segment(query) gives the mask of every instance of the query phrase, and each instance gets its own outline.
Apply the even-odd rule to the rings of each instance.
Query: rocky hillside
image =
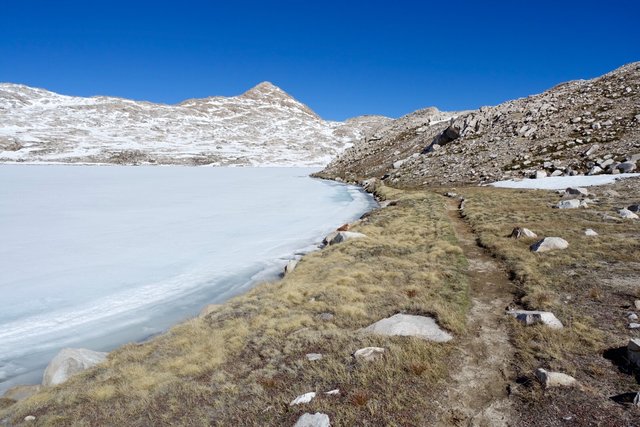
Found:
[[[88,98],[66,96],[47,91],[14,84],[0,84],[0,162],[70,162],[134,164],[154,163],[158,164],[284,166],[323,166],[367,132],[390,120],[379,116],[358,117],[344,122],[325,121],[308,108],[271,83],[265,82],[238,96],[187,100],[177,105],[167,105],[101,96]]]
[[[489,182],[504,179],[550,175],[567,175],[629,172],[635,170],[640,151],[640,62],[628,64],[597,79],[574,81],[561,84],[541,94],[511,101],[492,107],[460,113],[450,121],[440,122],[447,116],[432,108],[409,114],[373,132],[330,164],[320,175],[326,177],[357,181],[373,177],[382,178],[394,185],[409,187]]]

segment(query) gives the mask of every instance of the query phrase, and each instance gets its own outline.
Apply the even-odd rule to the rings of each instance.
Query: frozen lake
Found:
[[[313,169],[295,168],[227,168],[37,165],[0,165],[0,392],[15,384],[39,383],[45,365],[62,347],[79,347],[108,351],[126,342],[141,340],[197,313],[206,304],[220,302],[245,290],[257,281],[276,278],[289,258],[298,252],[305,252],[324,235],[344,223],[355,219],[375,205],[371,198],[354,187],[308,178]]]

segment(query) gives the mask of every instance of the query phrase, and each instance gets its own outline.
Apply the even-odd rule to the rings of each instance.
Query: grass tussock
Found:
[[[183,323],[151,341],[141,344],[129,344],[110,354],[106,363],[75,377],[63,385],[46,390],[1,412],[0,416],[18,424],[26,415],[36,415],[39,425],[126,425],[130,426],[165,425],[293,425],[302,412],[327,412],[335,425],[428,425],[434,422],[433,397],[448,377],[453,344],[438,344],[410,338],[371,336],[358,330],[394,313],[428,314],[436,318],[440,325],[455,335],[465,334],[469,298],[465,273],[466,261],[457,243],[442,200],[438,195],[381,189],[386,197],[400,200],[397,205],[375,212],[355,229],[369,237],[335,245],[305,257],[282,281],[261,285],[219,307],[206,316]],[[380,346],[389,349],[381,360],[369,363],[356,363],[350,354],[365,346]],[[290,407],[288,403],[298,395],[315,390],[319,396],[307,405]],[[322,360],[309,362],[306,353],[323,353]],[[338,388],[341,393],[336,396],[323,393]]]

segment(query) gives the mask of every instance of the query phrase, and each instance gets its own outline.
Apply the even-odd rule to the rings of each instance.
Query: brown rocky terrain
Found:
[[[541,94],[515,100],[491,107],[449,115],[456,117],[446,121],[447,115],[433,108],[418,111],[378,128],[332,162],[319,176],[354,181],[361,181],[372,177],[383,178],[389,184],[405,187],[422,187],[440,185],[489,182],[505,179],[551,175],[570,175],[629,172],[635,170],[640,151],[640,62],[635,62],[624,66],[594,80],[579,80],[561,84]]]

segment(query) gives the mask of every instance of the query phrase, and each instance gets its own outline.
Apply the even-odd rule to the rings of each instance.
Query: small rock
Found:
[[[458,194],[454,192],[445,192],[443,195],[446,197],[453,198],[457,198],[458,196]]]
[[[629,323],[628,328],[631,329],[636,329],[640,328],[640,323],[639,323],[631,322],[633,323]]]
[[[638,320],[638,315],[635,313],[632,312],[628,314],[627,318],[632,321],[634,321]]]
[[[556,177],[561,176],[565,173],[562,170],[558,169],[557,169],[553,171],[550,176],[552,177]]]
[[[31,422],[36,420],[36,417],[32,415],[29,415],[24,418],[25,423],[26,422]]]
[[[597,151],[600,147],[598,144],[595,144],[593,145],[583,154],[587,157],[591,155]]]
[[[563,200],[557,203],[556,208],[559,209],[572,209],[579,208],[581,205],[581,201],[578,199],[571,199],[567,200]]]
[[[618,212],[621,217],[625,219],[638,219],[639,217],[638,215],[625,208],[618,211]]]
[[[552,312],[538,311],[516,310],[510,310],[506,313],[511,315],[517,319],[517,320],[526,325],[529,326],[537,324],[543,324],[553,329],[559,329],[563,328],[563,325]]]
[[[430,317],[404,314],[397,314],[390,317],[382,319],[363,329],[362,331],[380,335],[395,336],[411,336],[430,341],[441,342],[448,342],[454,337],[442,329],[441,329],[434,319]]]
[[[336,389],[332,390],[325,392],[326,395],[337,395],[341,392],[340,391],[339,389]]]
[[[614,162],[614,160],[610,158],[611,159],[607,159],[599,163],[599,166],[604,169],[613,164]]]
[[[316,393],[314,392],[309,392],[295,398],[294,400],[290,402],[290,406],[309,403],[314,397],[315,399]]]
[[[330,427],[330,417],[326,414],[318,412],[314,414],[306,413],[301,416],[293,427]]]
[[[546,171],[540,170],[535,172],[535,179],[539,179],[546,178],[548,175]]]
[[[314,361],[321,360],[323,357],[323,355],[318,353],[308,353],[307,355],[306,353],[306,358],[310,361]]]
[[[586,229],[584,233],[587,236],[598,236],[598,233],[592,229],[588,228],[590,229]]]
[[[284,273],[285,275],[289,274],[294,271],[298,263],[298,260],[294,259],[291,260],[290,259],[284,269]]]
[[[589,176],[601,174],[603,170],[602,168],[596,165],[591,168],[588,173]]]
[[[570,187],[565,190],[566,194],[575,195],[588,196],[589,194],[588,190],[586,188],[580,187]]]
[[[636,164],[633,162],[624,162],[617,165],[617,169],[624,173],[628,173],[633,172],[636,168]]]
[[[535,371],[535,375],[538,380],[542,383],[545,388],[558,387],[572,387],[578,384],[576,379],[566,374],[558,372],[551,372],[540,368]]]
[[[569,245],[567,241],[559,237],[547,237],[530,246],[530,250],[537,253],[541,252],[545,252],[555,250],[559,250],[566,249]]]
[[[537,238],[536,234],[530,230],[524,227],[515,227],[512,232],[510,236],[510,237],[518,239],[519,238]]]
[[[634,302],[634,306],[636,310],[640,310],[640,300],[635,300]]]
[[[385,348],[377,347],[367,347],[360,349],[353,353],[353,357],[357,360],[366,361],[373,361],[378,359],[382,357],[386,351]]]
[[[394,169],[399,169],[405,162],[405,160],[399,160],[395,162],[392,165]]]

